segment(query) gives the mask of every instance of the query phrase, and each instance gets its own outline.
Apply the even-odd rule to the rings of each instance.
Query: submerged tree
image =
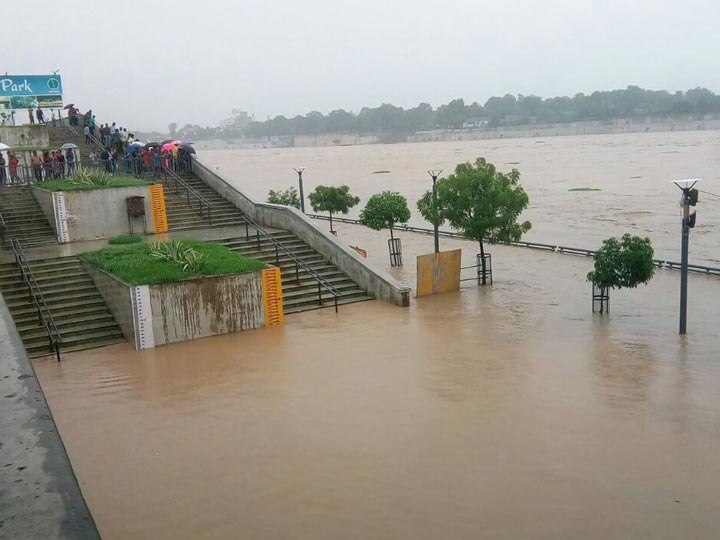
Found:
[[[269,190],[267,201],[269,203],[290,206],[300,209],[301,206],[299,196],[295,187],[291,187],[285,190]]]
[[[596,252],[594,260],[594,270],[588,273],[587,278],[592,284],[600,290],[600,312],[603,312],[609,289],[634,288],[641,284],[647,284],[654,275],[655,269],[653,260],[654,254],[650,239],[628,234],[624,234],[620,240],[614,237],[604,240],[601,248]]]
[[[312,208],[316,212],[328,212],[330,217],[330,230],[333,234],[332,217],[333,213],[340,213],[347,214],[349,210],[360,202],[360,198],[351,194],[348,186],[328,186],[318,185],[314,191],[308,195]]]
[[[410,220],[410,211],[407,204],[407,199],[398,192],[385,191],[373,195],[369,198],[365,207],[360,214],[360,223],[374,230],[390,229],[391,240],[393,237],[393,227],[397,224],[403,224]]]
[[[505,243],[520,240],[521,236],[532,227],[529,221],[519,223],[518,218],[529,202],[527,194],[519,183],[520,173],[515,169],[508,173],[503,173],[496,170],[495,166],[483,158],[479,158],[473,163],[462,163],[457,165],[454,173],[438,181],[437,186],[437,214],[432,209],[431,195],[427,194],[417,203],[422,215],[432,223],[437,219],[439,224],[446,220],[467,238],[479,242],[481,258],[482,276],[482,284],[486,285],[486,271],[485,242],[496,243]]]

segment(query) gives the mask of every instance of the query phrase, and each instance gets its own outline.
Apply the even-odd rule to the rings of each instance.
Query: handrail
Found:
[[[274,238],[263,228],[248,216],[244,214],[243,217],[246,222],[246,239],[250,239],[249,229],[248,224],[255,228],[257,235],[258,249],[260,246],[260,233],[275,246],[276,264],[279,268],[279,252],[281,251],[291,259],[295,263],[296,269],[296,280],[299,280],[299,271],[300,267],[318,283],[318,289],[319,303],[322,304],[322,288],[326,289],[333,297],[334,301],[335,311],[338,312],[338,298],[342,295],[337,289],[299,258],[295,256],[292,252]]]
[[[25,282],[28,288],[28,299],[33,301],[37,310],[39,324],[44,326],[48,335],[50,351],[55,351],[59,363],[60,359],[60,347],[62,340],[40,288],[36,281],[28,263],[19,241],[15,238],[10,239],[12,249],[15,257],[15,261],[19,268],[21,277]]]
[[[7,226],[1,212],[0,213],[0,245],[5,245],[6,240],[6,236]]]
[[[517,241],[506,244],[516,247],[523,247],[567,254],[590,256],[595,256],[596,250],[544,243],[534,242]],[[688,270],[692,272],[709,274],[720,275],[720,267],[716,267],[696,264],[688,264]],[[665,268],[675,270],[680,269],[682,263],[663,259],[653,259],[654,265],[660,268]],[[434,233],[433,229],[406,225],[394,227],[397,230],[402,230],[410,232],[433,235]],[[451,238],[466,239],[461,233],[439,230],[439,236]],[[359,220],[356,219],[333,216],[333,221],[351,224],[360,224]],[[329,220],[328,216],[313,214],[307,214],[308,217],[321,220]]]
[[[168,178],[172,180],[174,184],[175,192],[178,193],[178,185],[184,189],[185,189],[188,204],[192,207],[191,196],[198,201],[198,205],[200,209],[200,214],[203,218],[203,206],[206,210],[208,223],[212,225],[212,209],[213,205],[203,196],[196,190],[182,179],[173,171],[165,167],[161,167],[159,174],[159,178],[163,180],[162,176],[165,175],[165,184]]]

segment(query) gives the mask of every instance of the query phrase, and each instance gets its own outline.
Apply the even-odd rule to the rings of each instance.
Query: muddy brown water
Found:
[[[677,337],[677,272],[661,271],[648,287],[613,293],[611,316],[592,316],[585,274],[590,269],[590,259],[495,246],[495,286],[482,288],[464,282],[461,292],[414,300],[409,309],[371,302],[289,316],[283,327],[245,332],[135,352],[127,344],[67,355],[61,364],[39,359],[35,366],[91,510],[105,540],[160,539],[500,539],[717,538],[720,534],[720,340],[717,336],[720,284],[717,277],[690,277],[690,335]],[[385,234],[341,224],[339,240],[366,247],[374,264],[386,267]],[[432,248],[430,237],[401,233],[407,266],[392,271],[402,281],[413,282],[413,256]],[[477,248],[469,242],[443,240],[443,248],[462,247],[468,264]]]
[[[447,174],[460,162],[485,157],[502,170],[517,168],[530,198],[530,206],[523,215],[533,223],[533,228],[526,236],[527,240],[596,249],[606,237],[627,232],[651,237],[659,258],[679,260],[679,190],[668,181],[680,178],[704,178],[700,188],[720,195],[720,131],[699,131],[520,139],[335,147],[201,151],[199,156],[209,164],[220,166],[220,171],[234,183],[264,200],[269,189],[283,189],[298,182],[293,167],[305,166],[304,181],[307,194],[318,184],[347,184],[363,201],[349,215],[355,218],[371,194],[388,189],[399,191],[408,197],[413,214],[411,224],[428,227],[415,209],[415,202],[432,184],[427,169],[443,169]],[[691,242],[691,261],[720,267],[720,198],[701,194],[697,224]],[[580,188],[596,189],[601,191],[569,191]]]

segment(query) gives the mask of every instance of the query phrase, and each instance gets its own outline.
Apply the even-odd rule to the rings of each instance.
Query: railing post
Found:
[[[59,362],[61,361],[59,344],[56,340],[55,344],[55,348],[57,360]]]
[[[299,281],[299,266],[297,262],[297,260],[295,265],[296,275],[296,281]]]
[[[321,284],[318,280],[318,291],[319,301],[319,305],[322,305],[322,295]]]
[[[260,233],[258,229],[256,229],[257,241],[257,245],[259,250],[261,246],[260,239]]]
[[[279,268],[279,253],[278,246],[279,245],[275,244],[276,266]]]
[[[335,311],[337,314],[338,312],[338,297],[335,293],[334,297]]]
[[[249,240],[249,225],[247,221],[245,222],[246,236],[246,240]]]

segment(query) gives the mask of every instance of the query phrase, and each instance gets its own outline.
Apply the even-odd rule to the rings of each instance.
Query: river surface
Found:
[[[298,184],[293,167],[305,166],[304,181],[306,195],[318,184],[347,184],[363,202],[348,215],[355,218],[371,194],[387,189],[399,191],[408,197],[413,214],[411,224],[428,226],[416,210],[415,202],[432,184],[427,169],[443,169],[447,175],[460,162],[485,157],[503,171],[517,168],[531,201],[523,217],[533,223],[533,229],[525,236],[527,240],[595,249],[607,237],[628,232],[652,238],[658,259],[679,260],[680,192],[669,180],[688,178],[703,178],[699,188],[715,193],[717,197],[701,194],[696,228],[692,233],[690,258],[692,262],[720,266],[720,131],[699,131],[555,137],[544,139],[523,139],[331,147],[201,151],[200,156],[207,164],[220,166],[220,172],[238,186],[264,200],[269,189],[282,189]],[[577,188],[590,188],[601,191],[569,191]]]
[[[128,344],[66,355],[62,364],[43,358],[34,363],[84,494],[105,540],[224,540],[232,538],[275,540],[598,539],[622,538],[662,540],[719,538],[720,532],[720,339],[717,334],[720,282],[717,277],[691,274],[689,335],[677,337],[678,272],[660,270],[647,287],[612,293],[612,313],[607,316],[592,315],[586,277],[591,259],[496,245],[493,250],[495,286],[480,288],[467,281],[460,292],[413,300],[409,309],[373,301],[289,316],[284,326],[210,338],[135,353]],[[375,233],[359,226],[338,225],[340,241],[366,248],[373,263],[387,268],[386,232]],[[401,232],[406,264],[393,275],[411,285],[414,280],[414,256],[432,249],[431,237]],[[462,247],[465,265],[472,263],[475,243],[442,239],[442,249]]]

